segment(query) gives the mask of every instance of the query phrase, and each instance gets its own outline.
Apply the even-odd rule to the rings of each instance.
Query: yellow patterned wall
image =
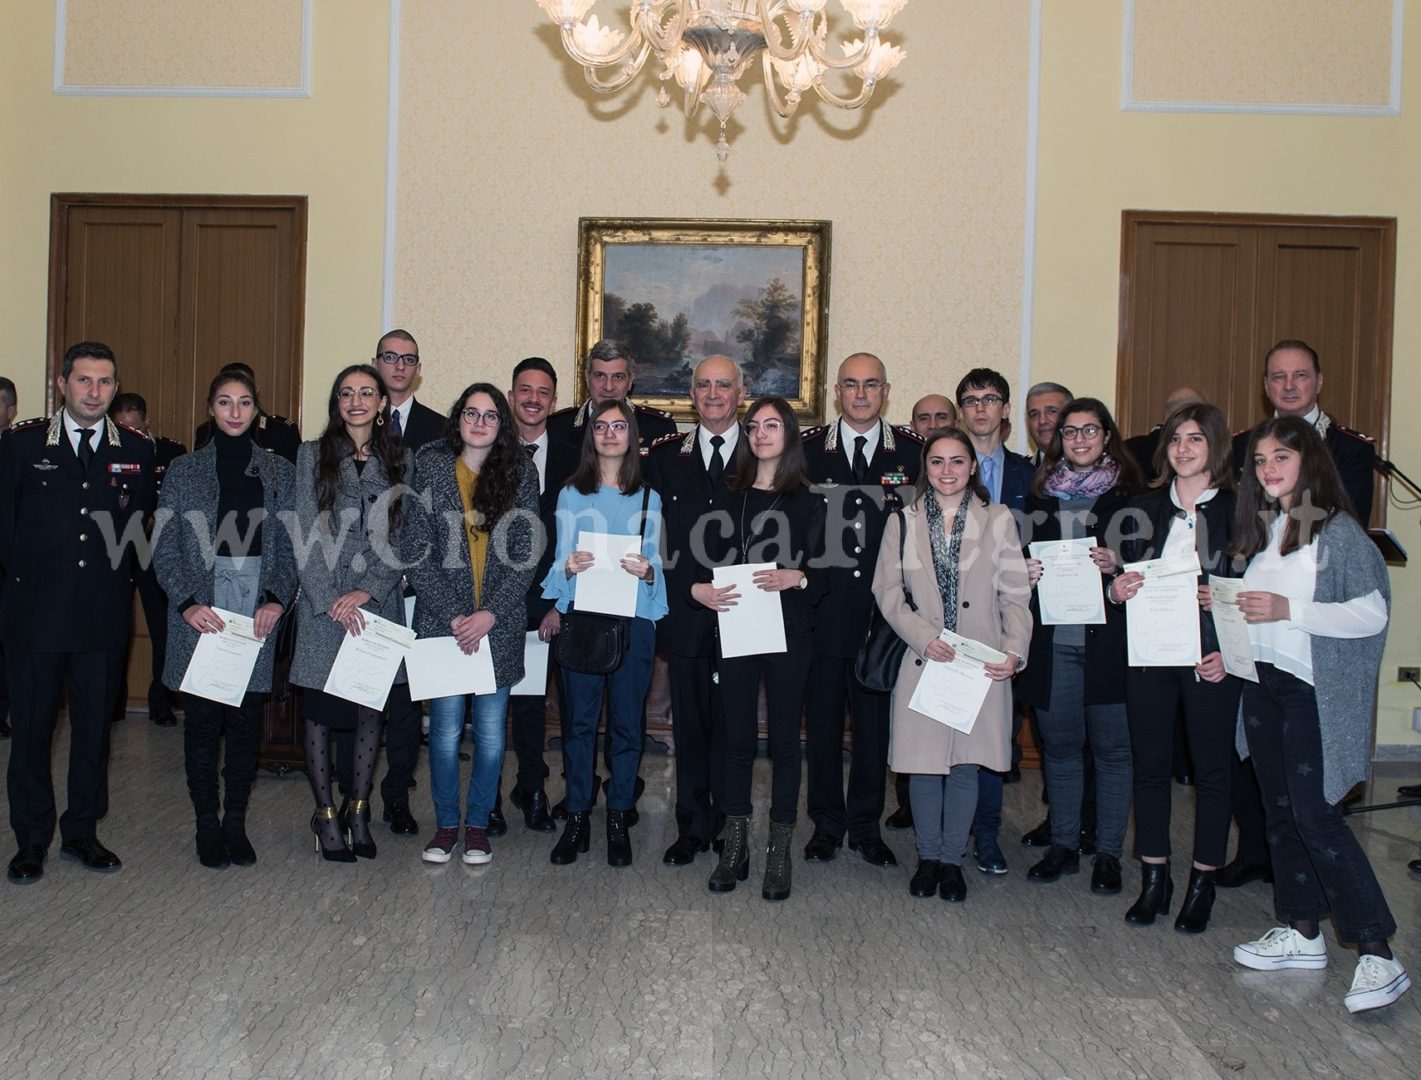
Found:
[[[302,83],[303,0],[65,0],[63,81],[66,86],[296,88]]]
[[[484,60],[468,62],[486,15],[467,0],[405,2],[401,27],[398,208],[395,320],[417,335],[426,364],[421,394],[441,407],[477,373],[502,378],[521,357],[539,353],[554,361],[564,381],[562,403],[571,404],[575,339],[578,216],[832,219],[833,231],[828,345],[830,378],[839,359],[857,350],[875,351],[886,361],[894,388],[890,412],[903,421],[916,395],[952,388],[962,371],[981,364],[998,367],[1017,381],[1023,280],[1029,12],[1026,4],[931,0],[909,5],[888,31],[909,55],[862,118],[806,104],[791,138],[781,138],[758,86],[739,109],[729,164],[720,170],[702,115],[690,130],[677,104],[663,111],[652,100],[659,85],[649,65],[634,88],[610,98],[594,97],[534,3],[515,5]],[[603,17],[621,13],[602,0]]]
[[[1140,102],[1248,103],[1386,107],[1390,97],[1393,0],[1134,0],[1134,41],[1126,43],[1133,56],[1133,99]]]

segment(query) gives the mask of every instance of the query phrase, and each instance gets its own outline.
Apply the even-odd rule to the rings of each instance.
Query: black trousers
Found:
[[[259,752],[261,716],[267,694],[248,692],[238,708],[188,694],[184,715],[184,751],[187,782],[199,830],[213,830],[219,827],[219,808],[223,810],[222,822],[241,823],[245,821],[251,790],[255,779]],[[225,785],[225,798],[219,795],[219,759],[222,763],[221,775]]]
[[[817,830],[839,839],[846,833],[854,843],[881,837],[880,821],[885,804],[887,757],[890,727],[890,695],[865,691],[853,677],[853,657],[812,656],[805,706],[807,777],[807,811]],[[853,739],[847,793],[844,786],[843,747],[846,703],[850,711]]]
[[[108,811],[108,764],[110,744],[110,725],[127,648],[72,653],[37,652],[12,639],[6,643],[5,654],[12,707],[12,739],[7,780],[11,824],[19,845],[49,846],[57,823],[52,771],[52,746],[62,693],[67,686],[70,735],[66,812],[57,820],[63,842],[95,837],[97,823]]]
[[[414,778],[421,743],[422,711],[420,703],[410,700],[408,683],[394,683],[391,688],[386,705],[385,741],[386,771],[380,785],[383,806],[408,805],[410,783]],[[336,766],[339,790],[347,798],[352,788],[355,731],[336,731]]]
[[[721,737],[725,689],[723,663],[721,667],[721,686],[712,682],[714,665],[711,657],[688,657],[665,653],[668,670],[672,726],[675,745],[676,800],[675,811],[678,836],[691,836],[703,842],[710,841],[719,831],[725,813],[718,803],[722,796],[723,768]],[[795,715],[796,772],[798,768],[798,709]],[[751,704],[752,728],[756,704]]]
[[[1232,676],[1213,684],[1198,679],[1191,667],[1127,668],[1126,679],[1126,706],[1132,745],[1136,846],[1141,857],[1170,857],[1170,822],[1177,725],[1175,718],[1182,706],[1196,798],[1193,861],[1208,866],[1220,867],[1226,860],[1230,805],[1230,777],[1241,682]]]
[[[1235,753],[1231,763],[1231,811],[1239,833],[1234,860],[1270,867],[1271,859],[1266,837],[1264,806],[1258,780],[1252,760],[1241,760]]]
[[[510,697],[510,739],[517,763],[515,787],[527,795],[543,788],[550,772],[544,757],[546,745],[546,695],[519,695]],[[557,686],[561,680],[552,671],[552,685]]]
[[[751,790],[753,761],[758,743],[757,717],[759,693],[762,679],[766,690],[769,753],[772,765],[770,818],[775,823],[792,825],[796,821],[800,781],[799,723],[812,656],[812,633],[787,635],[787,652],[719,660],[721,713],[723,771],[721,809],[726,815],[746,816],[752,813]]]

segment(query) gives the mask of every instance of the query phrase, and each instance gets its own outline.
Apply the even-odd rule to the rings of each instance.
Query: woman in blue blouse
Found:
[[[608,731],[611,774],[607,795],[608,865],[625,866],[632,864],[627,817],[634,804],[634,789],[641,754],[643,704],[649,686],[654,656],[655,622],[667,613],[666,591],[659,555],[661,501],[643,482],[635,413],[623,400],[604,402],[585,429],[579,466],[558,497],[556,552],[552,567],[543,583],[543,593],[564,614],[573,603],[577,575],[594,565],[594,554],[575,546],[580,532],[641,535],[640,552],[622,558],[621,569],[638,579],[635,615],[629,626],[628,645],[622,664],[610,675],[588,675],[563,669],[563,707],[567,713],[564,742],[567,824],[549,859],[556,865],[570,863],[589,849],[596,731],[605,688],[609,691]]]

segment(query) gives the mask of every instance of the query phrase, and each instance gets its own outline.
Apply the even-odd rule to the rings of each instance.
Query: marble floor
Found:
[[[312,854],[309,794],[303,776],[262,777],[253,796],[251,834],[261,859],[254,869],[205,870],[195,862],[178,729],[155,728],[136,714],[115,729],[111,814],[99,834],[126,862],[121,874],[97,875],[51,854],[43,881],[23,888],[0,882],[0,1076],[10,1080],[134,1078],[362,1078],[585,1077],[871,1078],[886,1077],[1414,1077],[1421,1074],[1421,987],[1390,1008],[1352,1019],[1341,1005],[1355,958],[1332,940],[1332,965],[1325,972],[1254,973],[1232,964],[1231,946],[1272,926],[1270,892],[1261,883],[1221,894],[1208,934],[1178,935],[1169,922],[1139,930],[1121,921],[1138,878],[1128,864],[1126,896],[1093,897],[1087,873],[1046,886],[1027,883],[1028,853],[1015,840],[1041,816],[1037,773],[1006,789],[1007,876],[988,878],[971,869],[965,905],[910,898],[911,836],[887,833],[903,865],[879,871],[846,852],[830,865],[795,864],[794,896],[778,905],[760,899],[758,852],[748,884],[722,897],[706,892],[709,856],[682,870],[659,862],[672,833],[673,761],[649,752],[632,869],[605,866],[603,817],[596,815],[592,855],[561,869],[548,864],[549,838],[527,832],[518,816],[487,867],[429,866],[418,859],[423,840],[377,831],[379,858],[352,866],[324,863]],[[1394,948],[1421,973],[1421,883],[1404,869],[1421,844],[1421,811],[1395,810],[1353,819],[1401,924]],[[1417,775],[1394,767],[1374,784],[1381,798]],[[423,824],[433,824],[423,772],[412,806]],[[1186,793],[1175,842],[1182,849],[1190,815]],[[757,806],[769,783],[764,761],[757,763]]]

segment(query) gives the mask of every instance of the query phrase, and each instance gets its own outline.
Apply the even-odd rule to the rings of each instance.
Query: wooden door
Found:
[[[1370,435],[1384,457],[1388,443],[1396,219],[1303,217],[1266,215],[1127,212],[1123,214],[1120,331],[1117,376],[1117,420],[1127,434],[1143,433],[1159,422],[1163,402],[1170,389],[1187,384],[1224,409],[1235,431],[1249,427],[1269,414],[1263,387],[1263,358],[1272,344],[1287,337],[1308,341],[1320,354],[1324,381],[1320,405],[1343,424]],[[1386,506],[1380,477],[1373,522],[1384,523]]]
[[[191,447],[195,427],[206,418],[206,395],[211,378],[224,365],[239,360],[254,368],[266,410],[299,421],[304,300],[306,201],[305,197],[167,196],[55,194],[51,203],[51,242],[46,411],[52,413],[58,403],[54,382],[65,348],[79,340],[99,340],[113,347],[118,363],[121,390],[140,393],[147,401],[150,430]],[[129,703],[135,707],[146,701],[152,655],[146,625],[135,602],[134,636],[128,671]]]

